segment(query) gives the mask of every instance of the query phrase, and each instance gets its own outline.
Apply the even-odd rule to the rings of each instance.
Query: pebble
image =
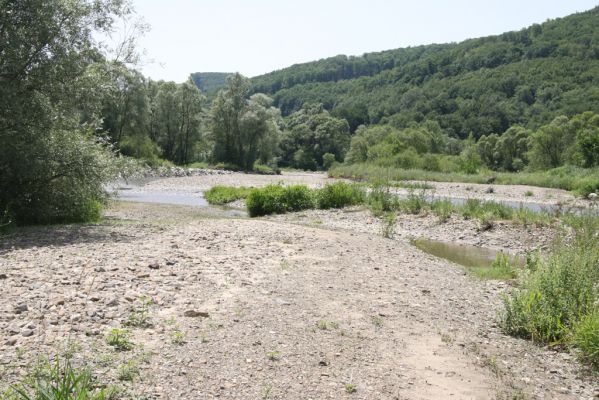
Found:
[[[183,313],[183,315],[186,317],[196,318],[198,317],[207,318],[210,316],[208,312],[199,311],[193,310],[188,310]]]
[[[3,273],[0,273],[0,280],[3,280],[8,278],[7,274]]]
[[[34,334],[33,330],[29,329],[24,329],[21,333],[22,336],[25,337],[29,337],[33,335]]]
[[[20,314],[24,312],[28,311],[28,307],[27,304],[22,303],[15,306],[15,310],[14,308],[16,314]]]

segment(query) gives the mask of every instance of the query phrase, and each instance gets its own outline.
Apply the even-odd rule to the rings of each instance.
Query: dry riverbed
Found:
[[[480,232],[475,222],[454,218],[442,225],[431,215],[398,217],[395,240],[381,237],[381,222],[363,210],[310,211],[258,219],[223,218],[221,212],[194,207],[115,202],[100,224],[19,229],[0,239],[0,387],[20,380],[41,355],[72,354],[74,362],[90,366],[100,382],[121,387],[127,398],[174,399],[482,399],[497,398],[592,399],[599,395],[599,386],[572,356],[503,335],[496,322],[502,294],[511,288],[502,282],[476,280],[460,267],[425,254],[409,244],[409,237],[448,239],[520,253],[549,244],[555,232],[500,223],[490,231]],[[214,184],[264,185],[282,178],[233,174],[220,177],[167,178],[151,182],[156,187],[198,190]],[[134,348],[118,352],[105,341],[112,328],[127,328]],[[148,326],[124,326],[133,314],[138,316],[148,298],[153,301],[148,307]],[[307,174],[292,178],[293,182],[318,186],[328,181],[323,175]],[[126,366],[133,366],[132,382],[123,379]]]

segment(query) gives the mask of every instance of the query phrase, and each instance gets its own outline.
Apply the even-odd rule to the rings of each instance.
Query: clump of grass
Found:
[[[508,255],[502,252],[498,253],[494,262],[489,267],[472,267],[468,269],[476,276],[482,279],[493,280],[509,280],[517,278],[517,268],[513,264]]]
[[[355,184],[349,184],[345,182],[338,182],[331,184],[327,184],[316,192],[317,205],[319,209],[341,208],[354,205],[361,204],[363,203],[366,197],[363,188]]]
[[[423,190],[417,193],[417,192],[410,190],[406,199],[401,201],[399,206],[401,210],[410,214],[418,215],[423,209],[428,207],[429,203],[426,198],[426,192]]]
[[[130,382],[134,380],[135,377],[139,375],[139,368],[134,360],[130,360],[125,363],[120,365],[117,372],[117,376],[118,380]]]
[[[247,187],[216,186],[214,186],[209,190],[204,193],[204,197],[208,202],[209,204],[216,205],[221,205],[225,204],[241,199],[246,199],[252,189]]]
[[[378,181],[373,184],[371,189],[367,196],[366,200],[370,209],[375,216],[381,216],[383,213],[393,211],[399,209],[399,200],[397,196],[391,193],[389,183],[382,181]]]
[[[346,383],[345,386],[345,390],[346,392],[351,394],[356,392],[357,390],[355,384],[350,383]]]
[[[171,337],[171,342],[174,344],[178,345],[182,345],[186,343],[186,337],[185,333],[179,330],[176,330],[172,332]]]
[[[443,200],[439,200],[431,202],[431,209],[434,214],[438,217],[440,223],[444,223],[448,221],[454,211],[455,213],[455,208],[450,200],[445,199]]]
[[[530,271],[522,283],[521,289],[505,298],[501,324],[504,331],[512,335],[542,342],[557,344],[567,344],[569,338],[573,337],[572,344],[580,348],[584,357],[595,360],[596,336],[588,335],[597,325],[597,303],[599,299],[599,237],[597,233],[599,226],[599,218],[581,216],[572,219],[575,234],[573,239],[556,244],[548,257],[544,258],[529,259]]]
[[[599,306],[594,311],[583,317],[581,319],[575,326],[573,336],[573,344],[580,349],[582,354],[582,359],[598,369],[599,369]]]
[[[74,367],[68,359],[62,364],[58,356],[53,365],[46,361],[37,365],[34,372],[28,379],[12,388],[6,398],[14,400],[67,400],[74,399],[97,400],[105,400],[109,399],[110,394],[103,389],[97,389],[98,385],[94,382],[90,370],[86,369],[79,369]]]
[[[317,328],[321,330],[333,330],[338,328],[339,326],[340,325],[336,322],[324,320],[321,320],[317,322]]]
[[[281,353],[277,351],[271,351],[266,353],[266,356],[269,360],[274,361],[279,360],[281,356]]]
[[[533,225],[538,226],[547,226],[552,224],[553,218],[550,214],[544,211],[539,212],[535,212],[525,207],[521,207],[513,211],[512,221],[516,223],[516,224],[520,224],[526,227]]]
[[[119,351],[127,351],[133,349],[134,345],[131,339],[131,334],[128,330],[124,329],[118,329],[116,328],[111,330],[107,336],[106,340],[108,344],[114,348]]]
[[[525,197],[530,197],[534,196],[534,193],[530,190],[528,190],[524,193]]]
[[[392,239],[394,237],[395,231],[396,216],[395,212],[388,212],[383,216],[382,223],[381,233],[384,238]]]

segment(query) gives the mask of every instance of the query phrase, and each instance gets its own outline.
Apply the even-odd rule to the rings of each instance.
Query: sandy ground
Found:
[[[548,245],[553,233],[539,228],[526,228],[504,224],[482,234],[472,222],[454,218],[440,226],[432,216],[406,216],[398,219],[395,239],[382,238],[380,222],[361,210],[316,211],[257,219],[223,218],[221,211],[190,207],[116,202],[101,224],[18,229],[0,239],[0,388],[21,379],[41,355],[73,353],[74,362],[92,367],[99,381],[121,386],[127,398],[170,399],[513,399],[591,399],[599,397],[599,385],[569,353],[557,352],[502,334],[496,321],[502,293],[512,289],[504,283],[477,280],[456,265],[425,254],[409,244],[408,239],[415,236],[446,238],[519,252]],[[111,328],[122,327],[144,298],[151,298],[148,327],[129,327],[133,350],[118,352],[105,342]],[[130,361],[140,370],[131,382],[119,380],[119,370]],[[294,179],[318,186],[327,179],[312,174]],[[190,187],[199,183],[193,178],[177,178]],[[271,177],[259,176],[250,181],[266,184]],[[176,184],[170,178],[159,185]],[[240,180],[246,186],[261,184]]]

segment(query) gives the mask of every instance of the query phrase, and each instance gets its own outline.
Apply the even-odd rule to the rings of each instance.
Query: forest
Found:
[[[281,168],[328,170],[339,176],[365,177],[359,166],[444,173],[483,174],[575,168],[582,180],[569,188],[585,193],[599,190],[599,180],[592,172],[599,164],[599,8],[503,34],[457,43],[427,45],[348,57],[340,56],[298,65],[249,79],[237,73],[192,73],[187,82],[180,83],[150,80],[137,70],[133,43],[125,43],[116,57],[105,54],[90,31],[109,31],[114,21],[132,12],[118,0],[59,2],[4,2],[0,16],[0,95],[0,221],[43,222],[90,219],[96,216],[105,196],[102,184],[114,178],[133,158],[151,167],[166,163],[206,166],[274,174]]]

